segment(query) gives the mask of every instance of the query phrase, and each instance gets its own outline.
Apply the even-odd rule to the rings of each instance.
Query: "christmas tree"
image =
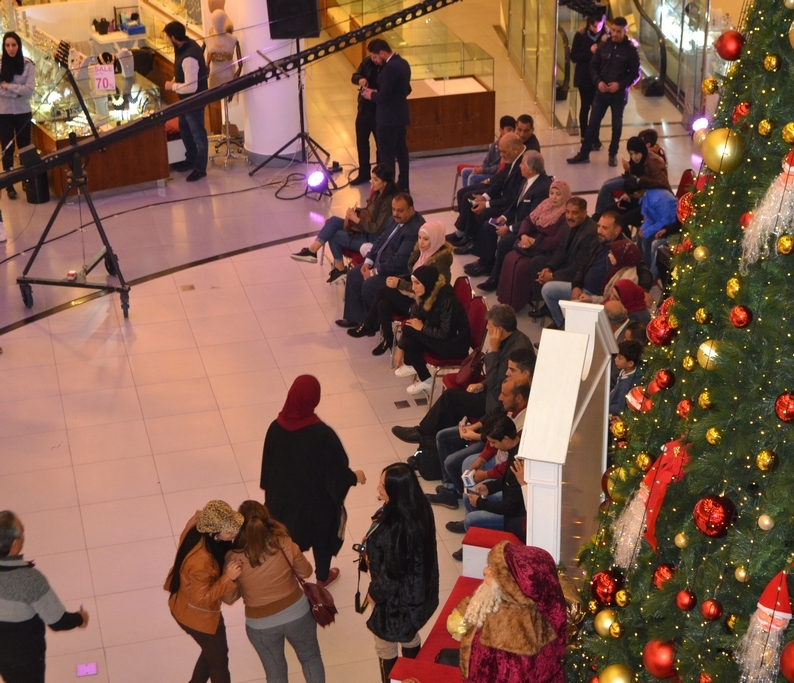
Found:
[[[720,56],[731,63],[724,78],[707,78],[702,85],[707,92],[721,91],[720,107],[708,130],[694,135],[705,159],[697,190],[681,199],[678,212],[684,226],[675,251],[673,279],[669,294],[649,326],[643,387],[634,390],[628,401],[631,407],[613,428],[616,444],[603,482],[607,498],[599,513],[599,530],[579,556],[585,573],[586,615],[567,658],[569,683],[644,683],[664,679],[686,683],[794,683],[794,641],[787,575],[794,559],[794,312],[794,181],[794,1],[759,0],[748,8],[741,33],[728,31],[715,44]]]

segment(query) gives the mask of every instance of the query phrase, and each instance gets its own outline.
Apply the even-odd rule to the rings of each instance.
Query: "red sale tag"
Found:
[[[112,64],[110,65],[96,65],[93,67],[94,85],[94,91],[115,91],[115,85],[114,68]]]

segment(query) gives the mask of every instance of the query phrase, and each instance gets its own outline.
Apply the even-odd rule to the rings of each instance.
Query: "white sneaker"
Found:
[[[407,388],[407,392],[412,395],[416,395],[420,394],[425,393],[429,394],[431,390],[433,385],[433,381],[432,377],[424,381],[418,381],[418,380],[411,385]]]
[[[402,365],[395,370],[395,375],[398,377],[405,378],[414,376],[416,373],[412,366]]]

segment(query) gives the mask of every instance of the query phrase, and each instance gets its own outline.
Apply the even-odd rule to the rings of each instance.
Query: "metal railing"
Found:
[[[667,49],[663,33],[652,18],[647,13],[639,0],[633,0],[634,8],[640,17],[638,35],[638,39],[643,49],[646,59],[658,71],[658,76],[649,76],[641,80],[641,88],[644,95],[648,97],[660,97],[664,96],[667,83]]]

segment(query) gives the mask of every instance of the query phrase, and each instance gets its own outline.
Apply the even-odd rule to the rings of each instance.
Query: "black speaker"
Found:
[[[318,37],[320,32],[320,23],[319,4],[318,0],[267,0],[271,39],[291,39],[311,37]]]

